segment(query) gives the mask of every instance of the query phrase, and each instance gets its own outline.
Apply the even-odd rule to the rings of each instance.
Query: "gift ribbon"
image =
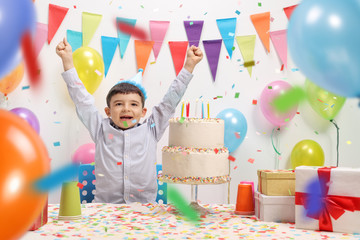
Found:
[[[320,184],[321,190],[321,198],[322,206],[321,210],[317,213],[310,215],[306,215],[309,217],[315,219],[319,221],[319,231],[333,231],[332,222],[330,216],[336,220],[342,216],[345,212],[345,210],[353,212],[356,211],[360,211],[360,197],[355,197],[332,195],[328,195],[329,185],[331,173],[331,167],[326,167],[322,168],[318,168],[318,176]],[[303,205],[306,210],[309,209],[307,198],[309,197],[307,193],[297,192],[295,194],[295,205]]]

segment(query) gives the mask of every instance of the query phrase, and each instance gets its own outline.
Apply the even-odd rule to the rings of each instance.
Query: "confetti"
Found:
[[[134,37],[141,39],[139,40],[144,40],[147,38],[147,34],[145,30],[142,29],[131,25],[125,22],[117,20],[117,26],[118,30],[126,34],[131,35]]]
[[[37,59],[35,51],[35,49],[30,32],[26,31],[22,37],[21,41],[22,53],[23,57],[25,61],[26,68],[30,79],[30,85],[35,86],[39,83],[40,79],[39,69],[39,65]]]
[[[235,93],[235,98],[239,98],[240,93],[238,92]]]
[[[235,132],[235,134],[236,138],[240,139],[240,134],[237,132]]]
[[[236,170],[238,167],[239,166],[236,166],[232,169]]]
[[[236,158],[230,155],[229,154],[228,160],[233,161],[237,160],[236,159]]]
[[[113,134],[108,133],[110,134],[108,134],[108,139],[112,140],[113,138]]]
[[[253,164],[255,159],[251,158],[250,159],[249,157],[248,162]]]
[[[84,185],[82,183],[78,182],[77,185],[80,189],[83,189]]]
[[[60,142],[54,142],[53,145],[55,147],[60,146]]]
[[[185,117],[181,117],[179,120],[180,123],[183,123],[185,119]]]
[[[289,89],[284,91],[285,92],[279,95],[279,96],[274,98],[271,104],[279,111],[282,112],[286,112],[290,110],[298,104],[298,103],[306,98],[306,95],[303,89],[299,87],[293,87]]]
[[[350,145],[351,144],[353,143],[350,141],[345,142]]]
[[[122,162],[117,162],[117,165],[122,165]]]
[[[240,15],[240,11],[238,10],[237,10],[234,12],[238,15]]]
[[[153,123],[149,126],[152,128],[155,127],[155,123]]]
[[[100,76],[103,74],[98,70],[96,68],[95,73]]]
[[[244,67],[248,67],[256,65],[255,64],[255,62],[254,61],[250,61],[248,62],[244,62]]]
[[[124,127],[128,127],[128,123],[125,121],[123,121],[123,123]]]
[[[76,176],[78,175],[79,168],[79,164],[71,163],[57,170],[50,173],[50,174],[43,177],[35,181],[34,184],[35,189],[41,192],[46,192],[60,185],[64,182],[72,179]]]
[[[261,2],[258,2],[258,6],[261,7],[262,6]]]
[[[29,89],[31,87],[29,86],[23,86],[22,89],[23,90]]]
[[[167,195],[169,199],[174,205],[177,210],[184,216],[185,216],[187,220],[193,223],[195,223],[199,221],[200,219],[199,215],[196,211],[196,210],[191,207],[186,201],[185,199],[173,186],[169,185],[168,186],[168,190]]]
[[[252,100],[252,104],[255,105],[257,105],[257,100]]]
[[[130,122],[134,123],[137,123],[137,120],[135,119]]]

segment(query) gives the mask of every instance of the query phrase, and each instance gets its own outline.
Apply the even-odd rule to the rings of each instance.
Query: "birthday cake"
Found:
[[[210,118],[187,118],[183,119],[175,118],[169,119],[169,145],[162,148],[162,172],[158,177],[160,181],[173,183],[194,184],[218,184],[230,181],[229,170],[229,162],[228,158],[229,154],[228,148],[224,147],[224,122],[222,119]]]

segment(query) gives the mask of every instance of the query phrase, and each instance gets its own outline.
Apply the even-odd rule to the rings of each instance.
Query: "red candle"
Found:
[[[189,111],[190,105],[189,101],[186,105],[186,117],[189,118]]]

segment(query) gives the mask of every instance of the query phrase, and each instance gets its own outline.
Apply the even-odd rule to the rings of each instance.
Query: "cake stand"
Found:
[[[192,183],[191,188],[191,199],[190,206],[196,210],[200,215],[205,215],[210,213],[214,213],[212,211],[205,208],[201,206],[198,202],[198,185],[193,185]]]

